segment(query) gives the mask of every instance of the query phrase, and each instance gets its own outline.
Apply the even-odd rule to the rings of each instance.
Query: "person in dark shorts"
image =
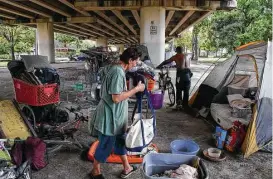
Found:
[[[189,102],[189,93],[191,85],[191,81],[192,73],[190,69],[190,63],[186,60],[185,56],[182,52],[182,48],[177,46],[176,51],[178,53],[169,59],[161,63],[157,68],[159,69],[163,67],[163,66],[171,63],[174,62],[176,63],[176,67],[177,71],[176,76],[176,100],[177,108],[182,108],[182,107],[187,110],[188,108],[189,110],[188,100]],[[183,93],[183,101],[182,98],[182,91]]]

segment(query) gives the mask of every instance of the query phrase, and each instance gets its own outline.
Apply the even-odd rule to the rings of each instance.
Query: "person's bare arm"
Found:
[[[164,61],[159,65],[155,68],[161,68],[161,67],[174,61],[175,61],[175,57],[174,56],[169,59]]]
[[[130,90],[125,92],[123,92],[120,94],[112,94],[112,99],[114,103],[118,103],[132,96],[138,92],[140,92],[144,91],[145,87],[145,85],[140,82],[142,81],[140,81],[137,86]]]

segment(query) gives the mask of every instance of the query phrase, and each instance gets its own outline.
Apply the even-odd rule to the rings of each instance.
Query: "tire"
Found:
[[[36,133],[39,133],[40,132],[38,126],[37,128],[35,114],[31,107],[27,105],[24,105],[24,104],[20,106],[21,110],[27,118],[30,123],[34,129]],[[58,151],[62,148],[62,145],[56,144],[50,144],[48,145],[47,146],[47,154],[50,156],[57,152]],[[41,137],[42,139],[44,138],[42,137]],[[60,140],[62,139],[57,139]]]
[[[30,123],[36,132],[37,132],[36,129],[37,129],[36,120],[35,114],[31,107],[27,105],[22,104],[21,106],[20,104],[20,108],[22,112],[27,118]]]
[[[175,104],[176,97],[175,94],[175,89],[172,83],[173,82],[168,82],[166,85],[166,89],[168,90],[169,102],[170,100],[169,106],[174,106]]]
[[[159,87],[156,89],[159,89],[163,91],[163,93],[165,93],[164,86],[163,87],[161,83],[163,82],[161,80],[157,80],[155,84],[155,87]]]

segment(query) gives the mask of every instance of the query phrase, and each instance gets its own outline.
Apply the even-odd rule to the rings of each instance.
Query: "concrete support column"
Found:
[[[36,40],[37,45],[36,46],[38,49],[38,55],[47,56],[50,63],[55,63],[55,52],[54,39],[53,24],[51,23],[37,23]]]
[[[140,13],[140,43],[146,45],[148,49],[149,53],[152,63],[156,66],[160,64],[160,63],[164,61],[165,53],[165,16],[166,12],[165,8],[161,7],[142,7]]]
[[[118,44],[120,45],[116,45],[119,50],[119,52],[121,55],[124,51],[124,47],[125,49],[124,44]]]
[[[106,47],[108,45],[108,41],[107,38],[103,37],[101,37],[97,39],[96,42],[96,47],[100,47],[101,46]]]

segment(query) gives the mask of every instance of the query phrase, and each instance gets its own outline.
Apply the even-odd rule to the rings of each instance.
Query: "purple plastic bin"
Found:
[[[157,92],[151,92],[150,95],[151,102],[153,106],[154,109],[158,109],[162,108],[163,105],[164,95],[160,90],[160,92],[156,91]]]

